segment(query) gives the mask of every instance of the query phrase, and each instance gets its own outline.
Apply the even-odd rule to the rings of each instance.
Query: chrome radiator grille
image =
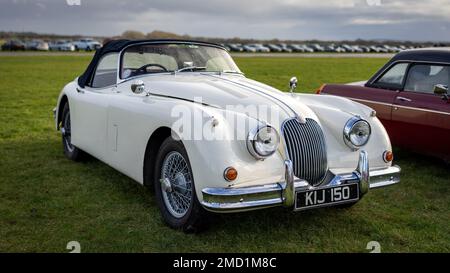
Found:
[[[282,130],[289,158],[292,160],[295,176],[296,176],[307,181],[312,185],[319,185],[326,174],[328,168],[327,165],[327,157],[325,140],[323,132],[319,124],[315,121],[311,119],[306,119],[306,123],[302,124],[295,119],[285,121]]]

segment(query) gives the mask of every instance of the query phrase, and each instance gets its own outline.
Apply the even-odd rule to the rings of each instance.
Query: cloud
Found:
[[[33,31],[49,33],[115,36],[128,29],[150,32],[154,30],[161,30],[197,36],[258,38],[265,39],[275,38],[284,39],[341,39],[374,38],[424,40],[450,40],[450,0],[325,0],[317,1],[295,0],[195,0],[185,1],[163,0],[81,0],[81,6],[68,6],[65,0],[0,0],[0,26],[1,30]]]

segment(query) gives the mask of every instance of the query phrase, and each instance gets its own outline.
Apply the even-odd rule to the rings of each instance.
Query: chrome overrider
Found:
[[[292,161],[287,159],[284,163],[285,167],[285,181],[258,186],[245,187],[235,188],[231,187],[227,188],[206,188],[202,190],[203,196],[202,204],[207,210],[225,212],[241,211],[278,206],[293,207],[295,203],[295,195],[296,191],[302,191],[312,189],[318,189],[336,186],[351,183],[359,183],[360,194],[360,198],[371,189],[392,185],[400,182],[400,167],[396,166],[381,169],[377,169],[369,171],[369,166],[368,155],[366,151],[361,151],[359,155],[358,167],[352,173],[335,175],[324,185],[320,185],[316,187],[311,186],[307,181],[298,178],[294,176]]]

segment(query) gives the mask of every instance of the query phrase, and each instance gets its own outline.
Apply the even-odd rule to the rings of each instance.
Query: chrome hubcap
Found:
[[[187,162],[179,152],[173,151],[167,154],[163,162],[161,172],[162,176],[160,181],[161,183],[161,190],[165,204],[168,210],[174,217],[179,218],[183,217],[187,213],[192,201],[192,177]]]

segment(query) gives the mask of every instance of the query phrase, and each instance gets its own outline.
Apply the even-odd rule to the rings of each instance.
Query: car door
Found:
[[[72,143],[79,148],[104,161],[106,161],[107,132],[108,108],[111,98],[117,95],[116,89],[117,71],[117,53],[105,55],[99,62],[93,77],[89,84],[84,88],[77,87],[77,93],[70,100],[72,128]]]
[[[375,109],[377,113],[377,117],[381,119],[388,131],[391,131],[392,123],[392,106],[398,93],[402,88],[409,64],[408,62],[402,62],[398,63],[395,63],[389,67],[376,79],[372,82],[366,84],[364,92],[360,92],[359,96],[355,99]]]
[[[134,81],[126,81],[117,85],[117,92],[115,96],[111,96],[109,101],[108,110],[107,132],[108,138],[106,142],[106,150],[107,158],[105,161],[111,166],[137,181],[142,183],[143,160],[148,139],[153,131],[157,129],[158,123],[156,118],[149,116],[150,108],[154,107],[155,102],[144,94],[136,94],[131,91],[131,85]]]
[[[399,92],[395,99],[392,115],[392,119],[396,124],[398,132],[401,132],[402,136],[400,145],[418,152],[440,156],[448,156],[450,153],[450,103],[439,94],[435,94],[434,91],[436,85],[448,86],[450,79],[450,66],[439,64],[413,63],[409,68],[403,91]]]

